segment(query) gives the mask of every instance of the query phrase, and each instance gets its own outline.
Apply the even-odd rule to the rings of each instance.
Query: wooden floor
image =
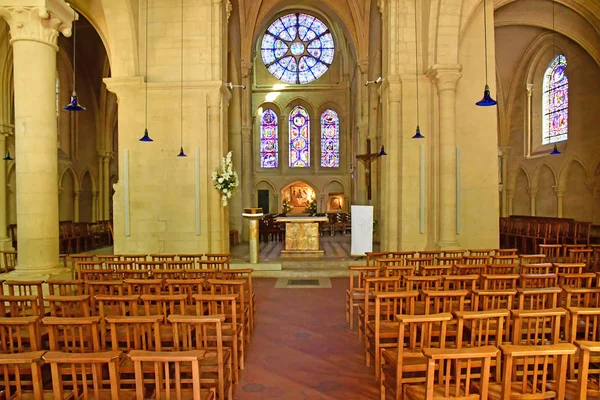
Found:
[[[323,399],[358,400],[379,399],[379,393],[373,370],[364,366],[364,355],[355,331],[349,331],[345,322],[344,302],[348,278],[331,278],[332,288],[304,289],[274,288],[275,279],[253,279],[257,302],[256,328],[247,353],[246,369],[241,373],[239,384],[235,386],[234,399],[241,400],[275,399],[296,400],[314,400]]]

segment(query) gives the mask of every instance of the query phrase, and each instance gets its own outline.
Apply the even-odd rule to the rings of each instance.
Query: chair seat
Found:
[[[407,353],[403,353],[403,358],[402,363],[404,372],[414,372],[425,371],[427,364],[427,358],[421,353]],[[397,349],[386,349],[382,353],[382,357],[386,364],[394,367],[398,365],[398,354]]]
[[[405,392],[405,398],[411,400],[422,400],[426,398],[426,389],[425,385],[419,384],[415,385],[410,385],[406,387]],[[434,388],[433,398],[445,398],[445,391],[446,387],[443,385],[435,385]],[[461,387],[459,396],[455,396],[465,400],[469,399],[476,400],[481,398],[480,394],[471,393],[468,397],[465,394],[464,388]],[[450,389],[452,394],[454,394],[455,388],[452,384],[449,389]]]
[[[502,383],[490,383],[488,387],[488,400],[504,400],[501,395],[502,393]],[[511,383],[511,394],[517,398],[523,395],[522,390],[522,382]],[[549,391],[543,394],[539,393],[538,392],[537,397],[530,397],[537,400],[540,399],[555,399],[557,394],[553,391]]]
[[[576,380],[567,380],[565,387],[565,400],[578,400],[578,386]],[[586,399],[589,400],[600,400],[600,383],[596,381],[588,381],[588,389]],[[547,387],[549,390],[556,391],[558,390],[558,386],[556,382],[552,381],[553,382],[548,382]]]

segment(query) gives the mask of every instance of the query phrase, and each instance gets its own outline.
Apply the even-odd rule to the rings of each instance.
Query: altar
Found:
[[[329,217],[297,216],[276,217],[276,222],[286,223],[285,249],[281,251],[281,256],[323,256],[324,252],[319,245],[319,222],[327,222]]]

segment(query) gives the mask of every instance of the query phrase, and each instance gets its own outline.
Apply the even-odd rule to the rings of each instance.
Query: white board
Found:
[[[351,239],[351,256],[362,256],[366,255],[366,252],[371,252],[373,247],[373,206],[363,206],[351,205],[351,230],[352,234]]]

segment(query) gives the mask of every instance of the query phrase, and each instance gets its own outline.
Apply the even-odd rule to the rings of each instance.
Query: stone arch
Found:
[[[582,161],[575,157],[571,157],[571,158],[567,160],[562,169],[559,175],[558,182],[558,186],[568,188],[568,175],[571,168],[574,164],[579,164],[583,170],[585,175],[585,182],[591,183],[593,179],[592,175],[587,169]]]
[[[70,165],[65,167],[60,175],[58,184],[59,184],[58,196],[59,210],[59,221],[78,221],[78,216],[76,210],[77,206],[75,202],[80,189],[79,180],[74,169]]]
[[[94,178],[90,170],[87,167],[81,175],[80,185],[79,208],[79,221],[84,222],[93,222],[95,213],[93,197],[96,190],[96,186]]]
[[[525,167],[523,165],[519,165],[511,174],[509,179],[508,188],[512,190],[516,190],[516,181],[519,174],[519,173],[523,173],[525,175],[527,182],[527,187],[531,187],[531,178]]]
[[[300,178],[290,179],[287,183],[283,185],[279,193],[280,193],[282,198],[281,201],[283,202],[286,191],[292,191],[295,185],[299,186],[304,185],[308,186],[314,193],[314,199],[316,199],[318,205],[319,196],[321,192],[319,190],[316,186],[307,180]],[[297,206],[297,208],[305,208],[302,206]]]
[[[530,215],[531,213],[530,203],[528,191],[530,187],[530,178],[525,168],[521,165],[518,167],[511,176],[510,186],[513,191],[512,206],[512,215]]]
[[[84,187],[83,186],[83,181],[87,173],[89,175],[91,182],[91,187],[92,191],[96,191],[98,190],[96,180],[89,167],[87,167],[82,171],[80,181],[80,188]]]
[[[428,50],[430,65],[437,64],[457,64],[460,44],[461,24],[461,15],[463,12],[463,0],[435,0],[431,2],[429,12],[429,29],[428,38],[429,50]],[[422,8],[420,13],[423,14]]]
[[[7,176],[6,180],[7,186],[6,200],[7,204],[7,224],[17,224],[17,213],[16,190],[16,173],[15,162],[11,161],[7,167]]]
[[[270,180],[266,179],[260,179],[254,184],[253,191],[253,195],[255,196],[257,205],[266,208],[266,204],[264,204],[264,200],[259,195],[259,190],[268,190],[269,194],[268,201],[268,210],[262,210],[267,212],[265,213],[276,213],[281,211],[281,205],[279,199],[280,191],[276,187]]]
[[[558,215],[558,202],[556,193],[557,179],[557,175],[553,169],[546,163],[541,163],[535,170],[532,177],[531,190],[535,192],[536,216],[555,217]]]
[[[274,192],[278,191],[277,190],[273,183],[270,180],[266,179],[260,179],[259,181],[255,183],[254,187],[254,191],[258,190],[259,186],[264,183],[265,184],[269,186],[272,190]]]
[[[557,175],[553,168],[548,164],[544,162],[538,165],[535,169],[531,177],[530,183],[530,187],[535,188],[539,187],[539,176],[541,171],[545,168],[547,168],[552,173],[553,181],[552,185],[555,186],[558,184]]]

